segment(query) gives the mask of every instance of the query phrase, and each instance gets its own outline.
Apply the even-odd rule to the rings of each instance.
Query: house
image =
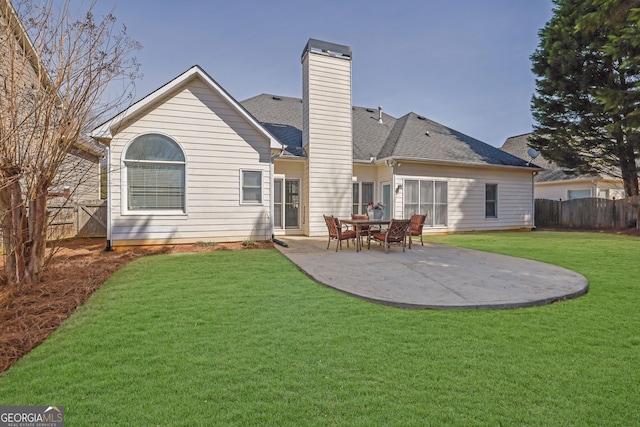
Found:
[[[539,155],[535,158],[531,158],[528,154],[528,138],[531,133],[508,137],[501,149],[516,156],[527,160],[543,169],[540,173],[535,176],[534,185],[534,199],[567,200],[582,198],[625,199],[625,193],[622,179],[620,178],[603,174],[575,175],[568,174],[556,164]]]
[[[427,214],[426,232],[530,229],[533,225],[533,175],[541,169],[517,157],[412,112],[396,119],[377,108],[352,106],[352,52],[348,46],[310,39],[302,51],[303,90],[302,99],[266,94],[238,102],[199,66],[193,67],[94,130],[91,136],[109,147],[109,245],[116,246],[263,239],[286,235],[327,236],[323,213],[347,218],[353,213],[365,212],[369,202],[384,202],[386,218],[406,218],[418,212]]]

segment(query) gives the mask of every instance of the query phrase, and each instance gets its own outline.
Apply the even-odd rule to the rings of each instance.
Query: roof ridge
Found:
[[[390,131],[387,139],[380,150],[379,154],[381,158],[388,157],[392,156],[394,152],[398,142],[406,126],[409,114],[405,114],[397,119],[393,127]]]

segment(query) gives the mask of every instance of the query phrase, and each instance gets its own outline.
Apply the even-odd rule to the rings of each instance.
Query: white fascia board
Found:
[[[420,163],[425,164],[466,167],[500,169],[527,170],[534,172],[539,172],[545,170],[544,169],[532,164],[528,166],[500,165],[498,164],[485,164],[470,162],[459,161],[437,160],[408,157],[400,157],[393,156],[377,159],[375,165],[384,164],[386,160],[401,162]]]

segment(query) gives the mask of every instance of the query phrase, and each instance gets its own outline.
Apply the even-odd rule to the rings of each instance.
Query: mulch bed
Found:
[[[250,246],[245,246],[241,243],[224,243],[213,245],[180,245],[168,247],[139,248],[105,252],[106,241],[102,239],[75,239],[57,244],[57,252],[43,275],[42,281],[37,285],[17,290],[10,288],[6,283],[6,279],[0,275],[0,375],[19,359],[42,342],[54,331],[79,307],[117,270],[129,262],[143,256],[164,253],[204,252],[222,250],[233,250],[274,247],[271,242],[257,242]]]

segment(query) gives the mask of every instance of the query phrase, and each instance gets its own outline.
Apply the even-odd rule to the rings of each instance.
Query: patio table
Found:
[[[358,253],[361,249],[361,230],[362,226],[370,225],[387,225],[392,221],[389,219],[366,219],[368,220],[360,219],[342,219],[339,221],[343,224],[348,224],[354,226],[356,233],[356,250]]]

